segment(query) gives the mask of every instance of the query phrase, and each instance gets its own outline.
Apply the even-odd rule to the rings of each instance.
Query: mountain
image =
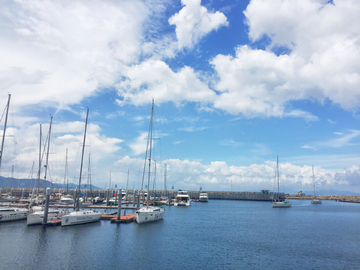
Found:
[[[8,178],[0,176],[0,187],[5,188],[36,188],[37,186],[37,179],[22,179]],[[54,183],[51,184],[49,181],[46,181],[46,187],[57,188],[64,188],[64,184]],[[78,185],[69,182],[68,187],[70,189],[74,189],[78,187]],[[40,179],[39,186],[40,188],[44,188],[44,180]],[[82,184],[80,189],[85,189],[90,188],[87,184]],[[100,189],[100,188],[93,185],[91,185],[91,189]]]

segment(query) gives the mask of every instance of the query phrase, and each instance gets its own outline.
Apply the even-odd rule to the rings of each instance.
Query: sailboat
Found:
[[[287,208],[291,207],[291,203],[284,197],[286,196],[281,196],[280,192],[279,191],[279,171],[278,156],[277,158],[277,164],[276,175],[275,180],[277,181],[277,185],[278,189],[276,194],[275,192],[273,196],[272,207],[275,208]]]
[[[83,163],[85,144],[86,137],[86,133],[88,117],[89,110],[88,108],[87,113],[85,127],[84,137],[83,141],[82,154],[80,169],[79,183],[79,187],[78,191],[76,195],[76,210],[72,212],[67,215],[62,216],[61,221],[61,226],[66,226],[82,224],[94,222],[99,221],[102,215],[102,213],[94,210],[81,210],[80,212],[80,203],[79,199],[81,192],[80,188],[81,184],[81,180]]]
[[[322,200],[316,197],[315,192],[315,187],[316,189],[315,184],[314,169],[312,165],[313,180],[314,194],[314,195],[313,199],[311,203],[314,204],[322,204]]]
[[[141,191],[143,187],[146,165],[147,161],[149,162],[148,176],[147,193],[147,195],[148,193],[146,206],[144,206],[138,209],[135,214],[135,218],[137,223],[139,224],[157,221],[163,219],[164,214],[165,210],[163,207],[151,206],[149,204],[149,194],[150,178],[151,162],[152,140],[153,140],[152,135],[153,116],[154,104],[154,100],[152,100],[152,108],[148,136],[145,160],[143,174]],[[149,150],[149,157],[147,160],[147,154]]]

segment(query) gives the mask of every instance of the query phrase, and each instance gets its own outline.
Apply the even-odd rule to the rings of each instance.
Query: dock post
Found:
[[[78,193],[77,188],[75,188],[75,194],[74,199],[75,197],[74,202],[74,211],[76,209],[78,205],[78,202],[77,191]]]
[[[44,212],[43,225],[46,225],[47,223],[48,212],[50,197],[51,189],[48,187],[46,190],[46,199]]]
[[[120,220],[121,214],[121,200],[122,190],[121,187],[118,191],[119,199],[118,205],[117,220]]]
[[[107,195],[106,196],[107,199],[106,206],[110,205],[109,204],[109,198],[110,190],[108,187],[107,191]]]
[[[133,207],[135,207],[136,193],[135,188],[133,191]]]
[[[138,189],[137,194],[137,209],[141,208],[140,207],[140,192]]]

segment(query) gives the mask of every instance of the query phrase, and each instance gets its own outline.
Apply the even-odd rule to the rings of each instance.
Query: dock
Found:
[[[103,214],[100,220],[110,220],[112,224],[113,223],[130,223],[135,221],[135,214],[122,215],[120,216],[120,220],[117,220],[117,215],[113,213],[109,214]],[[56,219],[58,220],[53,220],[48,222],[47,226],[61,226],[61,219]]]

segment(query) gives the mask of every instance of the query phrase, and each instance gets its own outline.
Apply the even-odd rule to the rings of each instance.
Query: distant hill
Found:
[[[37,179],[22,179],[8,178],[0,176],[0,187],[7,188],[36,188],[37,186]],[[46,187],[57,188],[62,188],[64,187],[63,183],[59,184],[60,183],[52,183],[52,184],[48,181],[46,181]],[[74,189],[78,187],[78,185],[69,182],[68,187],[70,189]],[[40,179],[40,188],[44,188],[44,180]],[[87,184],[82,184],[80,189],[90,188]],[[101,189],[93,185],[91,185],[91,189]]]

